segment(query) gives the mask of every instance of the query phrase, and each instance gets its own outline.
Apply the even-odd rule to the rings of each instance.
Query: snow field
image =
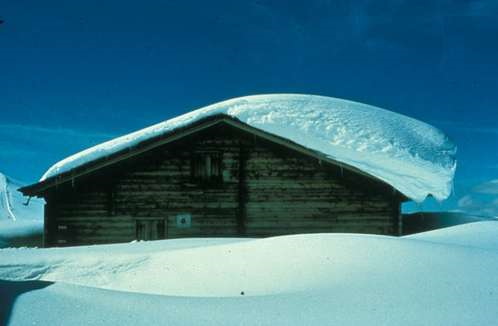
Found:
[[[498,235],[498,221],[473,223],[403,238],[352,234],[308,234],[259,239],[191,239],[142,242],[114,245],[43,249],[0,249],[0,291],[14,292],[20,288],[18,281],[37,280],[36,288],[18,295],[8,315],[12,323],[59,323],[108,325],[115,323],[150,322],[156,324],[181,325],[203,324],[210,325],[296,325],[311,324],[370,325],[374,324],[391,325],[464,325],[493,324],[498,317],[498,274],[498,248],[493,234]],[[474,237],[477,233],[488,237]]]

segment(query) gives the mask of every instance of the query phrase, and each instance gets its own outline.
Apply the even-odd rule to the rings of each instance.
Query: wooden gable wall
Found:
[[[387,185],[364,176],[295,152],[224,124],[220,124],[120,163],[101,170],[93,175],[76,179],[73,183],[61,185],[46,194],[46,224],[45,237],[47,245],[75,245],[132,241],[137,238],[222,237],[241,236],[256,237],[298,233],[325,232],[348,232],[386,234],[397,234],[398,230],[400,201],[398,195]],[[201,180],[193,177],[193,161],[206,154],[217,153],[221,160],[221,175],[213,179]]]

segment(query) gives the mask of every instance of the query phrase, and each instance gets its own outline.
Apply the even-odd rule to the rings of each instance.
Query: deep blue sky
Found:
[[[261,0],[241,1],[31,1],[0,1],[0,18],[5,21],[0,27],[0,171],[25,182],[35,182],[52,163],[91,145],[220,100],[250,94],[284,92],[311,93],[355,100],[392,110],[430,123],[445,131],[459,146],[455,193],[441,208],[468,208],[480,201],[490,209],[498,206],[498,188],[482,192],[483,184],[498,178],[498,1],[265,1]]]

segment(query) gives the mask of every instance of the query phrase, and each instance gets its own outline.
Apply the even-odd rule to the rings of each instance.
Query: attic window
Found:
[[[193,155],[191,169],[191,175],[193,179],[198,181],[205,182],[220,182],[222,179],[222,168],[221,170],[222,162],[222,154],[219,152],[198,152]]]

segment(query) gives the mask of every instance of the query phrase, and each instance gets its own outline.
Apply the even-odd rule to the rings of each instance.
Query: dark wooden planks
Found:
[[[397,234],[399,227],[399,209],[400,201],[389,186],[350,171],[342,171],[341,167],[321,163],[315,158],[294,152],[253,136],[225,127],[218,126],[126,161],[72,184],[56,188],[47,199],[46,213],[47,219],[45,234],[48,245],[68,245],[133,241],[136,237],[135,228],[139,219],[151,219],[163,221],[165,238],[220,236],[244,236],[257,237],[297,233],[344,232],[387,234]],[[210,184],[193,180],[191,172],[192,159],[197,153],[215,151],[221,154],[222,182]],[[191,219],[190,227],[180,227],[177,223],[177,216],[187,214]]]

